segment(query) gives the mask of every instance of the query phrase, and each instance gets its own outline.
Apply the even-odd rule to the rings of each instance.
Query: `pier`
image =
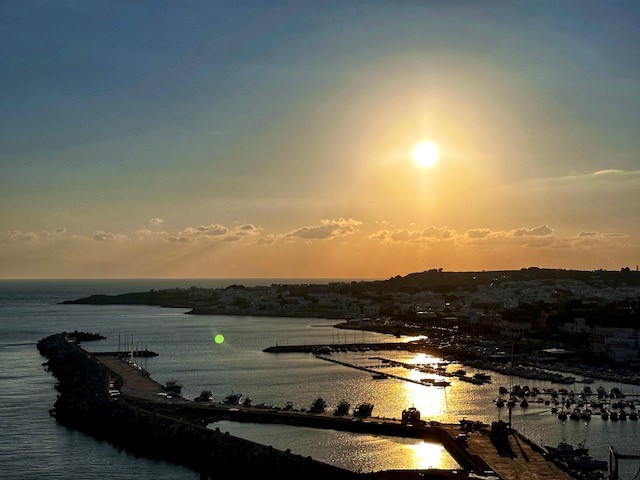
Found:
[[[325,356],[317,355],[316,358],[341,365],[351,368],[367,372],[373,375],[379,375],[383,374],[385,378],[394,379],[412,383],[421,385],[426,386],[433,386],[433,383],[425,382],[418,380],[412,379],[398,375],[393,374],[385,372],[381,372],[372,367],[360,366],[350,363],[338,360]]]

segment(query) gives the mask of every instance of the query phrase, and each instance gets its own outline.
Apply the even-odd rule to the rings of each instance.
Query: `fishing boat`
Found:
[[[345,415],[349,413],[350,405],[350,403],[344,399],[342,399],[337,405],[334,411],[335,416],[336,415]]]
[[[402,415],[401,420],[403,424],[411,424],[413,425],[421,423],[421,415],[420,411],[416,408],[412,406],[402,411]]]
[[[445,387],[450,385],[452,384],[448,381],[443,379],[444,380],[436,380],[431,384],[435,386]]]
[[[183,386],[179,381],[175,379],[171,379],[166,382],[165,385],[166,390],[167,390],[174,393],[180,394]]]
[[[556,446],[545,445],[545,449],[549,452],[549,456],[553,458],[567,458],[574,457],[583,456],[588,454],[588,448],[584,446],[584,442],[579,443],[576,447],[571,444],[563,441]]]
[[[232,393],[224,398],[224,403],[228,405],[236,405],[240,404],[240,402],[243,396],[241,393]]]
[[[371,403],[366,402],[360,404],[354,409],[353,414],[354,416],[361,417],[366,417],[371,416],[372,411],[374,407],[375,406]]]
[[[477,379],[483,382],[484,383],[490,383],[491,381],[491,375],[486,373],[478,372],[473,375],[473,378]]]
[[[207,390],[203,390],[199,396],[194,399],[194,401],[203,402],[212,401],[213,399],[213,394],[211,391]]]
[[[326,409],[326,401],[321,397],[317,397],[313,402],[310,407],[309,412],[314,413],[321,413],[325,411]]]

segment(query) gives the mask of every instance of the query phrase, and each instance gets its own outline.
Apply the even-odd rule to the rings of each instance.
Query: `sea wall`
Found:
[[[59,423],[107,441],[115,447],[137,454],[161,459],[186,466],[199,473],[202,479],[220,477],[222,471],[243,475],[254,475],[257,471],[283,479],[289,478],[324,479],[361,479],[369,476],[316,461],[309,457],[304,457],[236,437],[189,422],[153,412],[128,403],[122,399],[114,400],[107,393],[107,373],[91,356],[77,346],[65,332],[45,337],[38,342],[37,347],[41,354],[48,359],[44,366],[59,380],[56,385],[59,395],[50,413]]]

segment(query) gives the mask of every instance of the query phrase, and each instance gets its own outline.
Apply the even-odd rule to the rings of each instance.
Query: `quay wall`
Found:
[[[217,477],[221,471],[232,471],[236,474],[251,476],[257,471],[276,475],[280,478],[321,478],[344,479],[366,478],[368,474],[361,474],[333,466],[271,447],[242,439],[185,421],[140,408],[122,400],[114,400],[106,393],[107,373],[93,357],[69,340],[66,334],[60,333],[41,339],[37,345],[38,351],[49,360],[43,365],[59,380],[56,385],[59,395],[50,413],[59,423],[107,441],[117,448],[183,465],[199,473],[202,479]]]

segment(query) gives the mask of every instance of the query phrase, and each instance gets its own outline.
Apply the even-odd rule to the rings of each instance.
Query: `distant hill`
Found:
[[[499,284],[507,282],[532,281],[576,280],[600,287],[609,286],[615,287],[623,284],[640,286],[640,272],[626,268],[619,271],[607,271],[603,270],[589,271],[538,268],[531,267],[518,270],[511,270],[456,272],[448,272],[437,269],[413,273],[403,276],[397,276],[384,280],[369,281],[333,282],[328,284],[296,285],[300,290],[331,290],[341,293],[359,294],[366,292],[385,294],[396,292],[412,293],[427,290],[442,293],[452,292],[459,289],[472,289],[479,285]],[[85,304],[100,305],[117,304],[144,305],[189,308],[194,306],[189,294],[191,289],[176,289],[154,290],[147,292],[128,293],[119,295],[92,295],[88,297],[61,302],[65,304]],[[246,288],[241,285],[235,285],[227,288]]]
[[[405,276],[396,276],[386,280],[351,283],[350,287],[357,290],[383,292],[432,290],[441,292],[452,291],[460,287],[472,287],[476,285],[488,285],[494,283],[501,283],[518,281],[571,280],[576,280],[595,285],[608,285],[615,286],[623,284],[634,285],[640,285],[640,272],[627,269],[619,271],[607,271],[603,270],[589,271],[554,269],[547,269],[534,267],[517,270],[475,271],[465,272],[448,272],[436,269],[420,272],[412,273]]]

